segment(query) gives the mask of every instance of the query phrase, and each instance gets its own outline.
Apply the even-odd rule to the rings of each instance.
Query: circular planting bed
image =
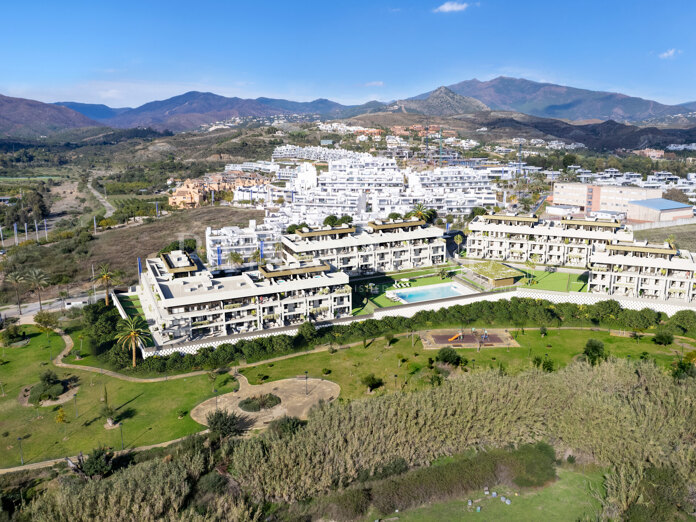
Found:
[[[238,405],[241,410],[248,412],[258,412],[262,410],[270,409],[280,404],[282,400],[277,395],[270,393],[247,398],[240,401]]]

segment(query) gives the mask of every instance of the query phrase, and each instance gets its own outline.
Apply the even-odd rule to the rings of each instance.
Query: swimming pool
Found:
[[[394,291],[394,295],[402,301],[406,303],[413,303],[433,300],[466,295],[469,293],[460,285],[453,283],[445,283],[443,284],[432,285],[421,287]]]

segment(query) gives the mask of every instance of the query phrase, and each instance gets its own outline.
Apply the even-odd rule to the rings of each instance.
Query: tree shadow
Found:
[[[137,399],[144,394],[143,393],[143,392],[140,393],[122,404],[114,408],[117,410],[117,411],[122,409],[124,407]]]
[[[137,412],[138,411],[133,408],[127,408],[122,411],[119,411],[117,415],[114,419],[116,423],[119,423],[125,420],[133,418],[137,413]]]

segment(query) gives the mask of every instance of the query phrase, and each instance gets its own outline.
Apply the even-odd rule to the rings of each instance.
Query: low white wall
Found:
[[[696,218],[687,218],[671,221],[667,221],[635,224],[631,225],[634,231],[646,230],[653,229],[657,229],[696,224]]]

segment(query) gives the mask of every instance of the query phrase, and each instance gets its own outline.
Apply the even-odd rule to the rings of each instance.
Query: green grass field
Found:
[[[651,243],[663,244],[670,235],[674,236],[674,240],[678,247],[692,251],[696,250],[696,225],[685,225],[679,226],[645,230],[637,231],[634,233],[636,240],[646,240]]]
[[[398,516],[400,522],[421,522],[453,520],[497,521],[510,520],[517,522],[562,521],[573,521],[585,519],[594,519],[600,511],[600,505],[593,492],[603,492],[603,480],[601,471],[584,471],[562,468],[558,470],[558,480],[544,487],[524,489],[502,486],[489,489],[512,499],[511,505],[506,505],[497,498],[486,496],[481,492],[472,493],[471,500],[481,500],[474,505],[482,507],[480,513],[467,506],[467,498],[432,504],[400,512]],[[365,520],[375,520],[377,516],[369,516]]]
[[[416,341],[412,349],[410,338],[399,337],[388,348],[384,339],[378,339],[368,345],[367,350],[360,345],[340,350],[335,353],[322,352],[303,355],[242,370],[252,384],[302,376],[306,370],[310,377],[325,378],[341,385],[341,398],[352,399],[366,396],[366,388],[360,381],[366,374],[373,373],[384,381],[384,385],[377,393],[394,390],[396,376],[396,389],[411,391],[431,386],[430,378],[437,372],[428,368],[428,358],[436,358],[436,350],[423,350],[420,341]],[[552,359],[556,368],[566,365],[583,352],[587,340],[592,338],[601,340],[611,355],[622,358],[629,356],[637,361],[644,351],[659,365],[667,368],[681,352],[681,348],[675,345],[664,347],[654,344],[649,336],[637,341],[626,337],[612,336],[606,332],[583,330],[550,330],[543,339],[538,330],[528,330],[518,336],[519,347],[484,348],[479,352],[475,349],[457,349],[458,353],[469,360],[469,371],[485,368],[498,368],[501,362],[509,373],[514,373],[531,368],[535,356]],[[330,374],[324,374],[322,369],[330,369]]]
[[[525,274],[522,280],[522,286],[542,290],[547,290],[563,292],[584,292],[587,288],[587,274],[582,274],[559,272],[550,272],[535,270],[531,271],[531,279],[529,270],[519,269]]]
[[[31,339],[27,346],[5,349],[4,362],[0,367],[0,378],[6,395],[0,398],[0,467],[9,467],[21,464],[17,438],[21,436],[25,463],[35,462],[89,451],[100,444],[120,449],[121,443],[119,429],[107,430],[103,427],[105,421],[100,415],[104,390],[106,385],[110,405],[117,410],[117,420],[123,421],[123,434],[125,446],[132,447],[162,442],[200,431],[202,427],[187,416],[178,420],[177,411],[182,409],[188,412],[197,404],[213,395],[211,383],[206,375],[157,383],[132,383],[94,373],[61,369],[50,364],[49,355],[55,356],[65,345],[57,334],[51,334],[48,338],[33,327],[23,327]],[[57,424],[56,417],[59,406],[34,408],[22,406],[18,401],[22,388],[38,382],[40,373],[50,368],[62,379],[76,375],[80,387],[77,396],[77,420],[75,416],[75,402],[71,400],[64,405],[67,424]],[[215,385],[221,394],[236,389],[237,383],[225,375],[220,375]]]

